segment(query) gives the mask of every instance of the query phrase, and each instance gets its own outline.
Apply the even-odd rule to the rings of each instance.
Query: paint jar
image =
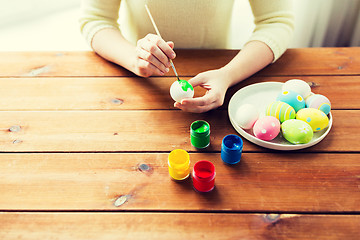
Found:
[[[190,172],[190,158],[189,153],[184,150],[180,149],[176,149],[172,151],[171,151],[168,157],[168,161],[169,173],[171,177],[175,180],[183,180],[187,178],[189,176]]]
[[[221,157],[224,163],[231,164],[235,164],[239,162],[240,162],[242,153],[243,146],[243,142],[241,138],[240,137],[236,135],[231,134],[226,136],[225,136],[222,141],[221,150]]]
[[[201,120],[197,120],[192,123],[190,128],[190,132],[191,144],[196,148],[200,149],[208,147],[210,143],[210,124],[205,121]]]
[[[211,162],[204,160],[196,162],[193,168],[192,176],[193,182],[193,186],[197,191],[202,192],[208,192],[212,190],[214,188],[215,178],[216,173],[215,172],[215,167]]]

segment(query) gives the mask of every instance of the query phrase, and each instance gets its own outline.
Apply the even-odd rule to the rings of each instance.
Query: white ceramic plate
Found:
[[[235,119],[237,109],[242,105],[247,103],[251,104],[257,108],[260,113],[260,117],[265,115],[265,110],[268,104],[276,100],[277,96],[281,91],[283,83],[275,82],[264,82],[250,85],[241,89],[234,94],[230,100],[228,108],[228,112],[231,123],[237,132],[243,137],[253,143],[266,148],[278,150],[296,150],[306,148],[314,145],[320,142],[329,132],[332,126],[332,116],[329,112],[329,123],[328,127],[318,132],[314,132],[314,136],[310,142],[305,144],[292,144],[282,137],[282,134],[279,134],[276,138],[271,141],[267,141],[261,140],[255,137],[251,129],[245,130],[236,124]]]

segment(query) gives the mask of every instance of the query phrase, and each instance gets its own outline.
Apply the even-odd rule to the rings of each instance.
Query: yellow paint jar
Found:
[[[190,172],[190,157],[187,151],[180,149],[176,149],[172,151],[171,151],[168,157],[168,159],[169,173],[172,178],[176,180],[183,180],[187,178],[189,176]]]

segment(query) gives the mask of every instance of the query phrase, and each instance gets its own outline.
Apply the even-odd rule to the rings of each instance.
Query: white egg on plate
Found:
[[[238,108],[236,112],[235,119],[236,122],[241,128],[246,129],[251,129],[256,121],[258,120],[259,116],[259,112],[256,108],[256,107],[251,104],[243,104]]]
[[[282,91],[292,91],[296,92],[302,96],[305,100],[311,93],[311,89],[308,83],[302,80],[298,79],[292,79],[285,82],[282,87]]]
[[[194,90],[192,86],[188,81],[184,80],[177,80],[171,85],[170,90],[170,94],[173,100],[177,102],[181,102],[182,99],[187,98],[192,98],[194,95]]]

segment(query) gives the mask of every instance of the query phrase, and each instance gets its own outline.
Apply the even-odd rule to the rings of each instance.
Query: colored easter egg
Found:
[[[257,109],[253,105],[249,104],[243,104],[238,108],[236,112],[235,119],[236,123],[242,128],[244,129],[248,129],[252,128],[254,124],[258,118],[259,117],[259,113]]]
[[[296,115],[296,119],[298,119],[307,122],[312,128],[314,132],[320,131],[321,130],[327,127],[329,123],[329,120],[326,114],[323,112],[317,109],[313,108],[305,108],[300,110],[299,110]]]
[[[315,94],[313,95],[312,95],[306,99],[306,107],[311,108],[319,109],[319,110],[323,111],[326,115],[329,114],[329,113],[331,109],[331,104],[328,98],[320,94]]]
[[[296,144],[304,144],[310,142],[313,137],[313,131],[310,125],[304,121],[296,119],[292,119],[286,121],[282,123],[281,128],[282,134],[285,139],[291,143]]]
[[[253,129],[254,136],[262,140],[269,141],[273,139],[279,134],[280,130],[280,123],[278,119],[272,116],[266,116],[259,118],[255,123]]]
[[[181,81],[176,81],[171,85],[170,90],[170,94],[174,101],[179,102],[181,102],[182,99],[187,98],[192,98],[194,95],[194,90],[192,86],[188,81],[184,80],[179,80]]]
[[[266,115],[276,117],[281,123],[285,121],[285,120],[294,119],[296,113],[293,107],[292,107],[288,104],[280,101],[276,101],[269,104],[266,110]]]
[[[285,90],[287,91],[283,91],[278,95],[277,100],[288,104],[294,108],[296,112],[305,107],[305,101],[303,97],[298,93],[294,91],[290,90]]]
[[[305,98],[310,95],[311,91],[311,89],[309,85],[304,81],[299,79],[292,79],[287,81],[283,84],[282,89],[284,91],[294,91],[300,94],[303,98],[303,99],[307,99]]]

